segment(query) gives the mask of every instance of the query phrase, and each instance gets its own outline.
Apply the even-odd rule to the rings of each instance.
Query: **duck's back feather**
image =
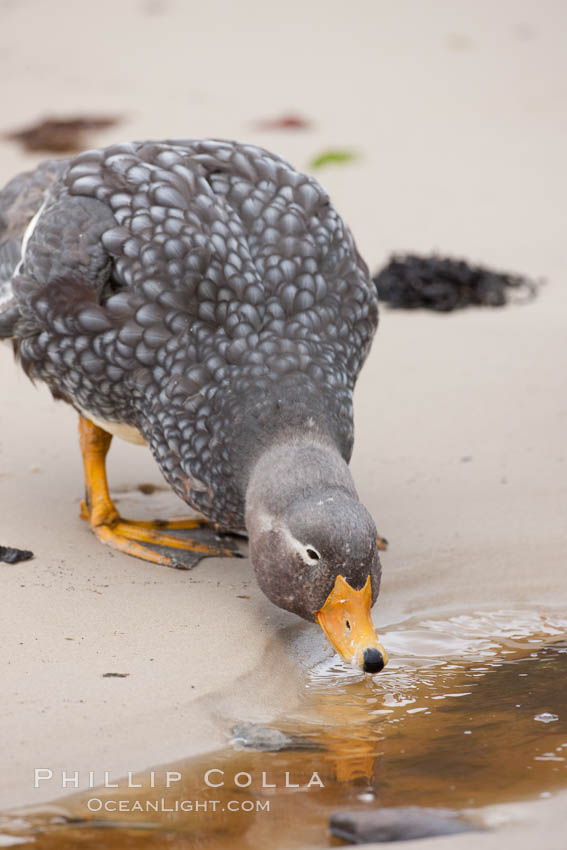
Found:
[[[59,167],[58,179],[43,196],[44,204],[11,284],[20,317],[14,326],[23,365],[33,377],[44,379],[55,393],[103,419],[127,423],[142,431],[168,480],[183,497],[191,502],[191,480],[199,480],[197,506],[205,512],[212,502],[242,516],[242,495],[230,481],[241,458],[275,421],[299,428],[304,421],[332,421],[336,440],[346,457],[352,444],[351,393],[377,324],[376,292],[351,235],[320,184],[275,155],[254,146],[234,142],[174,140],[123,144],[82,154]]]

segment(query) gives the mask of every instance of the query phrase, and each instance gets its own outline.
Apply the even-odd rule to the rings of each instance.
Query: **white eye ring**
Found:
[[[312,546],[307,546],[305,552],[307,559],[311,562],[317,561],[321,559],[320,553]]]

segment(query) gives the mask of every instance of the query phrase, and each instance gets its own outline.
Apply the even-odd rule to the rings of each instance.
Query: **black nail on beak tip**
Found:
[[[375,648],[369,648],[364,651],[363,656],[363,671],[372,674],[380,672],[385,666],[383,657],[380,651]]]

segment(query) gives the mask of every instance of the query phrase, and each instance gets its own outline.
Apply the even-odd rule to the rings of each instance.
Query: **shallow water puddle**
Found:
[[[567,622],[505,612],[402,625],[383,636],[392,662],[382,674],[368,679],[342,665],[320,667],[309,679],[304,702],[293,715],[273,726],[287,735],[286,749],[276,752],[231,747],[133,777],[142,787],[97,788],[64,799],[57,809],[22,812],[20,822],[0,823],[0,832],[31,836],[36,848],[174,848],[264,848],[322,847],[340,843],[328,835],[329,814],[340,809],[416,805],[465,809],[547,795],[567,785]],[[254,729],[255,740],[268,744],[269,730]]]

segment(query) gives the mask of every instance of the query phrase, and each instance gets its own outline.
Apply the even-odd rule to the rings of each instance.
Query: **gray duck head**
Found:
[[[378,597],[381,574],[376,528],[372,517],[358,499],[347,465],[333,445],[316,441],[292,439],[282,441],[264,453],[254,467],[248,486],[246,501],[246,522],[250,544],[250,555],[260,587],[273,603],[308,620],[318,622],[331,643],[344,659],[371,673],[381,670],[388,658],[379,642],[372,623],[370,609]]]

